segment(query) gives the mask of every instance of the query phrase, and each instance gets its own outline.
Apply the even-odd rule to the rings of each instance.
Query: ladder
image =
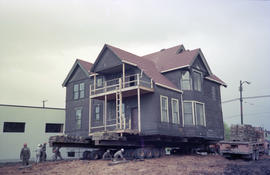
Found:
[[[116,95],[116,128],[118,129],[122,129],[122,122],[123,124],[122,119],[122,100],[121,85],[121,77],[119,80],[119,90],[117,90]]]

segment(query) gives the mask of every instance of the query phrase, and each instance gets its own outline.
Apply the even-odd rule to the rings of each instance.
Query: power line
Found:
[[[252,99],[261,98],[265,98],[270,97],[270,95],[263,95],[261,96],[257,96],[243,97],[243,99]],[[232,101],[237,101],[241,98],[233,98],[235,99],[226,100],[222,102],[223,104],[225,103],[234,102]]]
[[[270,112],[263,112],[259,113],[251,113],[245,114],[246,116],[255,115],[255,116],[258,115],[265,114],[269,114]],[[226,119],[230,119],[235,118],[240,116],[238,113],[237,115],[233,115],[225,117],[223,118]]]

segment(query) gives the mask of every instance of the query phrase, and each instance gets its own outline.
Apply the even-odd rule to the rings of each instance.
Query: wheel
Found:
[[[153,153],[152,148],[149,148],[145,150],[146,154],[145,152],[146,155],[144,156],[148,159],[149,159],[153,157]]]
[[[159,158],[160,157],[160,153],[159,149],[155,148],[153,150],[153,157],[155,158]]]
[[[90,154],[90,158],[91,160],[95,160],[99,159],[99,155],[97,151],[92,151]]]
[[[145,150],[142,148],[138,148],[136,151],[136,158],[139,159],[144,159],[145,157]]]

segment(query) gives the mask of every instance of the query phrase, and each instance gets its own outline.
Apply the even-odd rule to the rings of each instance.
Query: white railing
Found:
[[[90,85],[90,95],[95,95],[107,92],[123,89],[135,86],[143,86],[149,88],[153,88],[153,83],[152,79],[148,81],[142,79],[140,75],[141,74],[132,74],[134,75],[130,75],[123,77],[109,80],[102,82],[102,83],[99,87],[95,82],[94,85]]]

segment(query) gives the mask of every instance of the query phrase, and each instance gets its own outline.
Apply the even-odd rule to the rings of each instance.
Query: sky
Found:
[[[264,95],[270,95],[270,19],[270,1],[264,0],[223,0],[219,1],[209,0],[124,0],[96,0],[91,1],[81,0],[0,0],[0,104],[8,104],[42,106],[42,100],[47,100],[46,107],[65,107],[65,88],[61,86],[76,59],[79,58],[90,62],[94,62],[105,43],[115,46],[140,56],[167,48],[182,44],[188,49],[201,48],[212,71],[227,84],[227,88],[221,87],[222,101],[239,98],[239,80],[252,82],[243,86],[243,96],[248,97]],[[270,97],[265,98],[249,99],[244,100],[244,123],[264,127],[270,131]],[[222,104],[224,121],[230,125],[240,123],[240,109],[239,100]]]

